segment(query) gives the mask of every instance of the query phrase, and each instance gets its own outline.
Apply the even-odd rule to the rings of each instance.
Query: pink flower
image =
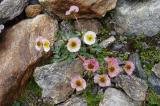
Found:
[[[135,69],[135,66],[133,62],[131,61],[126,61],[124,67],[125,72],[129,75],[131,75]]]
[[[80,75],[76,75],[72,77],[71,80],[71,87],[74,89],[76,89],[76,91],[81,91],[85,89],[86,87],[86,82]]]
[[[99,86],[103,87],[110,86],[111,85],[111,81],[107,74],[97,75],[99,74],[95,75],[94,80],[94,82],[98,84]]]
[[[71,8],[67,11],[66,11],[65,15],[69,15],[73,13],[78,13],[79,11],[79,7],[78,7],[74,5],[69,7]]]
[[[118,62],[116,58],[112,57],[107,57],[103,59],[105,60],[105,61],[108,65],[111,64],[118,64]]]
[[[84,65],[85,70],[95,72],[97,69],[98,71],[99,65],[98,61],[94,58],[92,59],[84,60],[83,67]]]
[[[42,49],[43,43],[43,37],[40,36],[36,38],[35,43],[35,48],[38,52],[39,51]]]
[[[120,68],[118,64],[117,63],[115,64],[109,64],[107,70],[108,68],[108,75],[112,78],[117,76],[120,72]]]

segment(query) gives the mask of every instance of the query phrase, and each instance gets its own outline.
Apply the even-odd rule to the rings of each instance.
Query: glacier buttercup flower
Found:
[[[103,87],[110,86],[111,85],[111,81],[107,74],[104,74],[100,75],[98,74],[94,76],[94,82],[98,84],[99,86]]]
[[[120,72],[120,68],[118,64],[111,64],[113,63],[109,64],[107,68],[108,72],[108,75],[112,78],[117,76]]]
[[[116,58],[112,57],[108,57],[104,58],[105,62],[109,65],[110,64],[117,64],[118,66],[118,60]]]
[[[86,71],[89,71],[94,72],[98,70],[99,66],[99,65],[98,61],[94,58],[93,59],[89,59],[85,60],[84,61],[83,65]]]
[[[131,75],[135,69],[135,66],[133,62],[131,61],[126,61],[124,67],[123,67],[125,71],[128,75]]]
[[[75,38],[70,38],[68,41],[67,45],[67,49],[71,52],[78,52],[81,46],[81,42],[79,38],[77,37],[73,37]]]
[[[86,87],[86,82],[80,75],[76,75],[72,77],[71,80],[71,87],[74,89],[76,89],[76,91],[81,91],[85,89]]]
[[[43,38],[42,42],[43,40],[43,48],[45,52],[48,52],[50,49],[50,44],[49,40],[48,40],[44,38]]]
[[[89,31],[85,33],[83,37],[83,40],[85,44],[89,45],[93,45],[96,41],[96,33],[92,31]]]
[[[79,7],[74,5],[70,6],[70,9],[67,11],[66,11],[65,15],[69,15],[73,13],[78,13],[79,11]]]
[[[43,45],[43,40],[42,42],[43,38],[44,37],[40,37],[40,36],[36,38],[35,43],[35,48],[38,52],[39,51],[41,50]]]

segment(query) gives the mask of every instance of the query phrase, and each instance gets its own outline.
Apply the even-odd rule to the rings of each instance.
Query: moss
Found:
[[[147,95],[146,102],[146,106],[160,106],[160,97],[157,96],[155,92],[151,89],[149,89]]]
[[[87,91],[83,92],[82,96],[86,99],[88,106],[99,106],[100,99],[101,101],[103,97],[103,94],[101,93],[94,94],[90,91]]]
[[[150,75],[152,71],[151,70],[154,65],[155,64],[159,62],[160,60],[160,51],[159,51],[155,49],[148,49],[144,51],[143,50],[140,54],[140,57],[143,63],[144,63],[144,67],[146,71],[147,74]]]
[[[34,100],[40,97],[41,97],[41,90],[34,80],[33,76],[32,78],[30,78],[28,83],[25,88],[26,89],[23,89],[21,94],[17,100],[15,100],[12,106],[19,106],[26,102],[29,104],[33,104],[30,106],[37,106],[35,105],[37,100],[36,101]]]

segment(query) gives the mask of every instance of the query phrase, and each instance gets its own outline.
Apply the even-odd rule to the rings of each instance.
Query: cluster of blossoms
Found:
[[[76,37],[72,37],[74,38],[70,38],[68,41],[67,46],[68,51],[73,52],[78,52],[79,51],[81,46],[81,42],[80,38]],[[90,31],[86,32],[83,36],[83,42],[88,45],[93,45],[96,41],[96,33],[92,31]]]
[[[113,57],[108,57],[104,58],[104,60],[106,63],[106,70],[107,70],[105,74],[98,74],[98,72],[97,72],[99,68],[99,63],[95,58],[89,59],[85,59],[84,57],[80,56],[80,58],[83,62],[83,66],[86,71],[89,72],[94,73],[94,83],[98,84],[101,87],[106,87],[111,85],[111,78],[113,78],[117,76],[120,72],[121,68],[120,67],[117,59]],[[71,79],[71,87],[77,91],[81,91],[85,89],[86,87],[86,82],[84,78],[79,75],[73,75]],[[74,37],[69,39],[67,44],[67,48],[69,52],[78,52],[80,50],[81,46],[81,42],[80,38],[76,37]],[[92,45],[96,42],[96,33],[92,31],[88,31],[82,36],[83,42],[87,45],[91,46]],[[123,67],[124,71],[129,75],[131,75],[133,72],[135,68],[134,63],[130,61],[126,61]],[[70,15],[76,13],[78,13],[79,9],[77,6],[71,6],[69,10],[67,12],[66,10],[66,15]]]
[[[91,72],[95,73],[94,79],[94,83],[98,84],[101,87],[106,87],[111,85],[111,78],[114,78],[115,77],[120,73],[121,67],[120,67],[117,59],[113,57],[106,57],[105,59],[104,57],[104,61],[106,62],[107,69],[106,67],[107,70],[105,74],[97,74],[97,70],[99,69],[99,64],[97,60],[95,58],[91,59],[84,59],[83,65],[85,69],[87,72]],[[71,78],[71,86],[72,88],[77,90],[78,91],[84,90],[86,87],[86,81],[79,75],[77,75]],[[126,73],[126,74],[131,75],[135,69],[135,65],[130,61],[126,61],[123,67],[123,68]]]
[[[50,44],[49,40],[48,40],[45,38],[41,36],[40,36],[36,38],[35,43],[35,48],[37,51],[41,51],[42,49],[46,52],[48,52],[50,49]]]

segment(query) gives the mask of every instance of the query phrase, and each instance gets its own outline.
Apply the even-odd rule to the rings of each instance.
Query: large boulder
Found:
[[[4,23],[9,20],[11,20],[20,14],[23,10],[26,5],[28,0],[0,0],[0,24]]]
[[[10,104],[16,97],[18,93],[26,82],[30,75],[33,71],[33,69],[40,60],[49,56],[52,53],[45,53],[41,51],[40,52],[35,50],[34,44],[36,37],[41,36],[45,37],[46,38],[50,41],[51,45],[54,43],[55,38],[54,33],[56,33],[57,32],[58,22],[50,17],[46,15],[40,15],[32,19],[24,20],[15,25],[7,30],[3,33],[1,34],[3,35],[0,39],[0,90],[0,106],[11,106]]]
[[[85,99],[81,97],[78,97],[74,96],[70,98],[70,99],[59,105],[56,106],[87,106],[87,103]]]
[[[160,0],[149,0],[145,2],[132,1],[132,2],[125,0],[119,0],[116,9],[115,16],[117,27],[115,28],[117,32],[121,33],[130,34],[141,34],[143,33],[148,36],[152,36],[157,34],[160,30],[160,12]]]
[[[117,89],[113,88],[109,88],[105,91],[103,100],[100,102],[99,106],[141,106],[142,103],[140,102],[136,102],[131,99],[123,92]]]
[[[116,86],[122,88],[126,93],[129,97],[136,101],[144,101],[146,97],[146,94],[148,87],[147,83],[145,81],[138,78],[134,76],[120,75],[115,79],[116,81]]]
[[[74,89],[71,88],[70,83],[70,79],[73,74],[82,72],[83,71],[84,71],[82,63],[80,60],[75,60],[71,62],[66,61],[58,63],[55,63],[39,67],[36,68],[34,72],[34,77],[36,82],[42,89],[42,97],[45,98],[51,98],[54,103],[57,104],[63,102],[67,99],[68,99],[71,94],[73,93]]]
[[[74,5],[78,6],[80,10],[77,15],[78,18],[86,18],[101,17],[105,15],[107,11],[114,9],[116,5],[117,0],[39,0],[39,1],[46,9],[47,10],[51,12],[52,12],[57,15],[61,18],[63,19],[66,18],[76,18],[73,16],[65,16],[65,13],[68,9],[69,11],[70,6]]]

